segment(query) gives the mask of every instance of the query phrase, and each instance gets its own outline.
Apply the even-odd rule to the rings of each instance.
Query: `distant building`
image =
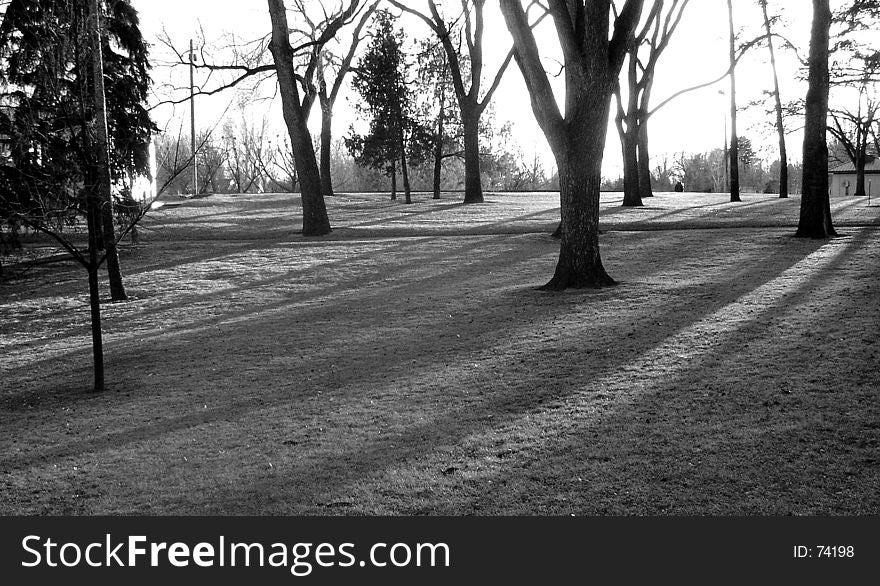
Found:
[[[833,197],[842,197],[854,195],[856,187],[856,173],[855,166],[851,161],[833,168],[829,169],[829,183],[830,195]],[[866,193],[875,196],[880,196],[880,157],[875,157],[866,163],[865,172],[865,187]]]

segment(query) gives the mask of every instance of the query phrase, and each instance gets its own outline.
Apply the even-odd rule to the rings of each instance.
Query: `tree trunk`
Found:
[[[829,44],[831,13],[828,0],[813,0],[813,19],[810,44],[808,92],[806,97],[803,154],[802,192],[799,225],[796,233],[796,237],[826,238],[837,235],[831,220],[828,178],[827,122],[829,93]]]
[[[623,154],[624,192],[623,207],[637,207],[643,205],[640,195],[640,182],[637,139],[635,127],[636,123],[634,115],[628,115],[624,117],[626,127],[620,136]]]
[[[394,201],[397,199],[397,166],[396,162],[393,162],[391,168],[391,200]]]
[[[289,29],[285,6],[283,0],[267,0],[272,24],[272,37],[269,47],[275,64],[282,101],[282,112],[289,134],[300,188],[303,211],[303,235],[308,236],[326,235],[332,231],[327,213],[326,205],[322,194],[320,174],[306,118],[303,111],[293,64],[294,55],[289,40]]]
[[[779,193],[780,198],[788,198],[788,167],[783,112],[774,47],[771,28],[767,10],[767,4],[766,0],[761,0],[761,5],[763,13],[766,35],[769,51],[774,83],[774,92],[776,115],[776,124],[779,140],[780,162]]]
[[[333,120],[332,106],[322,98],[321,103],[322,121],[320,143],[320,173],[322,190],[323,196],[334,196],[334,191],[332,181],[331,169],[332,147],[332,118]]]
[[[615,284],[602,265],[599,249],[599,208],[603,158],[607,134],[607,127],[612,90],[610,82],[606,82],[604,92],[597,74],[585,73],[582,77],[570,72],[567,81],[570,93],[566,99],[566,106],[571,112],[569,122],[559,130],[560,134],[550,139],[559,172],[561,215],[559,230],[560,236],[560,253],[554,277],[542,289],[556,291],[568,288],[596,288]]]
[[[856,175],[856,187],[853,195],[857,197],[862,197],[866,196],[866,183],[865,168],[867,164],[867,146],[865,143],[864,147],[860,145],[857,154],[855,163]]]
[[[401,172],[406,204],[411,204],[412,202],[408,168],[405,145],[401,143],[401,150],[400,154],[401,162]]]
[[[475,105],[462,106],[462,122],[464,138],[465,176],[465,191],[464,204],[484,203],[484,198],[482,190],[479,133],[479,124],[480,114]],[[461,104],[470,104],[462,100]]]
[[[651,174],[650,165],[649,143],[648,132],[648,122],[646,118],[642,118],[641,113],[637,129],[638,145],[638,159],[639,191],[640,199],[649,198],[653,197],[652,184],[653,179]]]
[[[99,265],[98,259],[97,236],[100,229],[101,221],[99,203],[95,194],[87,192],[86,196],[88,233],[89,237],[89,256],[87,268],[88,274],[92,340],[93,346],[93,356],[94,392],[103,392],[105,388],[103,349],[101,322],[100,297],[98,277]]]
[[[551,291],[559,291],[569,288],[594,288],[616,284],[602,266],[599,248],[599,200],[601,181],[601,155],[597,158],[586,153],[597,152],[594,148],[584,148],[580,140],[571,140],[566,150],[557,160],[559,171],[561,207],[560,238],[560,253],[554,277],[541,289]],[[582,134],[583,139],[592,143],[605,142],[593,135]]]
[[[735,66],[736,62],[736,52],[732,0],[727,0],[729,17],[729,47],[730,69],[731,101],[730,105],[731,119],[731,136],[729,154],[730,192],[730,202],[741,202],[740,193],[739,170],[737,119],[736,82]]]
[[[433,186],[433,199],[437,200],[441,199],[441,187],[442,175],[443,153],[444,123],[443,109],[441,111],[438,122],[437,134],[435,138],[434,153]]]
[[[92,60],[93,86],[93,99],[94,103],[96,139],[93,145],[96,151],[96,167],[95,171],[96,187],[100,203],[101,233],[106,259],[112,301],[125,301],[127,297],[122,278],[116,242],[110,165],[108,125],[105,92],[100,20],[101,9],[99,0],[92,0],[89,27]]]
[[[554,277],[544,286],[544,290],[561,290],[572,287],[600,287],[615,284],[602,265],[599,249],[599,212],[602,163],[606,139],[611,97],[643,6],[642,0],[629,0],[621,6],[614,19],[614,32],[609,42],[611,1],[549,3],[565,58],[565,102],[563,111],[556,99],[526,13],[519,0],[502,0],[500,7],[515,45],[514,57],[520,69],[531,99],[532,110],[554,153],[559,173],[561,216],[560,253]]]

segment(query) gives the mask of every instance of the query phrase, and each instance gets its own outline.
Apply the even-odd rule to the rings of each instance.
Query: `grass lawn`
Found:
[[[602,258],[618,287],[551,294],[535,290],[552,276],[559,244],[549,236],[559,216],[557,194],[488,194],[485,204],[464,207],[453,193],[436,202],[421,194],[410,207],[378,195],[350,194],[328,199],[334,234],[315,240],[298,236],[299,199],[290,195],[216,196],[167,206],[153,213],[141,228],[141,243],[121,252],[130,302],[103,305],[108,392],[91,394],[91,354],[85,273],[69,262],[8,271],[0,287],[0,509],[2,514],[583,514],[879,514],[880,498],[880,209],[857,197],[831,201],[840,237],[829,241],[793,239],[800,199],[748,194],[738,205],[717,194],[659,194],[640,209],[622,209],[620,194],[602,195]]]

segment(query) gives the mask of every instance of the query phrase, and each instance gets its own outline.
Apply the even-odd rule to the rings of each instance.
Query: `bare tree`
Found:
[[[736,60],[736,34],[734,28],[734,20],[732,0],[727,0],[728,8],[729,37],[730,91],[731,136],[728,157],[730,180],[730,202],[741,202],[740,193],[738,155],[739,142],[737,128],[737,111]]]
[[[554,277],[544,286],[544,290],[560,290],[571,287],[598,287],[615,284],[602,265],[599,248],[598,227],[601,174],[611,96],[642,11],[643,0],[627,0],[615,16],[612,29],[611,0],[552,0],[549,5],[563,53],[566,88],[564,116],[560,110],[541,59],[539,49],[521,0],[501,0],[501,9],[514,41],[514,55],[530,95],[534,114],[553,151],[559,172],[561,196],[560,253]]]
[[[446,52],[455,94],[459,104],[464,137],[465,187],[464,204],[482,203],[484,199],[482,189],[480,165],[480,120],[499,85],[503,76],[513,57],[513,49],[509,52],[485,90],[483,75],[485,67],[483,42],[485,26],[484,17],[485,0],[461,0],[463,25],[449,20],[441,14],[435,0],[428,0],[428,12],[418,10],[398,0],[389,0],[394,6],[419,18],[436,34]],[[463,36],[468,52],[464,55],[455,42],[456,34]]]
[[[776,127],[779,139],[780,164],[779,187],[779,198],[788,198],[788,161],[785,137],[784,117],[777,69],[775,49],[773,40],[772,27],[767,8],[767,0],[759,0],[762,11],[766,36],[774,82],[773,96],[775,100],[776,120]]]
[[[865,169],[869,159],[869,149],[872,145],[872,138],[876,142],[876,127],[880,119],[880,100],[869,83],[865,83],[858,86],[858,97],[854,108],[834,108],[829,111],[833,124],[828,130],[839,142],[844,148],[856,171],[856,187],[853,196],[866,196]]]
[[[271,34],[268,46],[272,61],[268,63],[263,50],[264,40],[235,47],[232,64],[217,63],[202,50],[200,61],[195,67],[211,74],[226,74],[232,76],[195,92],[196,96],[216,94],[238,86],[249,80],[260,81],[275,76],[280,90],[283,114],[296,164],[303,209],[303,235],[320,236],[330,232],[331,228],[322,191],[320,174],[315,149],[306,124],[313,105],[318,98],[319,88],[316,75],[322,64],[322,52],[325,46],[338,35],[342,28],[358,20],[365,6],[373,5],[362,0],[348,0],[341,2],[332,10],[322,4],[322,19],[314,23],[317,31],[312,40],[300,29],[289,26],[284,0],[267,0],[271,24]],[[163,41],[176,55],[176,65],[191,66],[183,51],[176,49],[167,37]],[[188,97],[166,100],[159,104],[174,104],[189,101]],[[301,0],[296,0],[297,14],[306,10],[306,3]],[[298,42],[295,46],[290,43],[292,37]]]
[[[316,70],[318,94],[317,95],[321,111],[320,156],[320,170],[322,190],[325,197],[334,195],[332,168],[332,157],[333,137],[332,126],[334,109],[346,77],[351,70],[356,52],[364,37],[364,28],[377,8],[378,0],[368,4],[357,22],[346,48],[342,48],[342,55],[336,55],[329,47],[325,47],[320,56],[321,62]],[[320,38],[321,28],[307,17],[304,3],[297,2],[298,10],[304,15],[309,25],[308,37],[316,43]]]
[[[618,108],[616,122],[624,154],[624,206],[642,206],[642,199],[653,196],[649,147],[648,122],[652,114],[650,103],[657,66],[660,58],[667,47],[681,20],[689,0],[673,0],[668,6],[664,0],[655,0],[629,50],[629,58],[627,70],[627,106],[623,104],[620,86],[615,91]]]

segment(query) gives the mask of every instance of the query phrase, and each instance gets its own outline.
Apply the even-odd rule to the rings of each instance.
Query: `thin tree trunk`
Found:
[[[737,112],[736,87],[736,75],[735,71],[736,59],[736,43],[734,26],[732,0],[727,0],[729,17],[729,46],[731,99],[730,107],[731,117],[731,136],[729,152],[730,196],[730,202],[740,202],[739,160],[738,153]]]
[[[101,321],[100,296],[98,276],[99,267],[97,241],[97,236],[101,221],[99,204],[96,195],[92,193],[87,193],[87,220],[89,239],[89,259],[87,268],[89,285],[90,316],[93,350],[93,356],[94,392],[104,392],[105,386],[103,347]]]
[[[762,8],[767,40],[769,51],[774,83],[774,92],[776,115],[776,124],[779,140],[780,162],[779,193],[780,198],[788,198],[788,172],[787,151],[785,139],[785,133],[783,113],[774,46],[772,37],[772,33],[767,8],[767,4],[766,0],[761,0],[760,4]]]
[[[644,206],[640,196],[640,182],[638,158],[638,147],[635,124],[635,116],[628,115],[625,118],[627,128],[623,130],[621,137],[622,148],[623,152],[624,188],[624,193],[623,206],[628,207],[635,207]]]
[[[639,193],[641,199],[653,197],[652,183],[653,179],[651,174],[650,165],[649,143],[647,127],[647,119],[640,118],[637,129],[638,155]]]
[[[96,151],[96,169],[97,191],[100,203],[101,231],[106,258],[111,297],[113,301],[125,301],[127,297],[122,278],[121,269],[116,243],[110,167],[108,125],[105,92],[100,19],[101,11],[100,0],[93,0],[90,7],[89,32],[91,46],[96,139],[93,145]]]
[[[437,133],[435,138],[434,153],[433,186],[433,199],[437,200],[441,199],[441,185],[442,175],[443,153],[443,142],[445,129],[444,126],[444,108],[441,106],[438,122]]]
[[[635,51],[631,50],[628,56],[628,97],[625,112],[619,95],[620,89],[618,85],[618,117],[622,117],[618,129],[621,134],[624,168],[624,192],[623,207],[639,207],[643,205],[640,195],[640,181],[638,155],[638,110],[639,102],[638,65],[637,47],[634,42]]]
[[[401,151],[400,155],[401,159],[401,172],[406,204],[412,204],[411,191],[406,154],[404,145],[401,145]]]
[[[398,103],[398,139],[399,155],[401,167],[401,173],[406,204],[412,204],[411,193],[411,188],[409,178],[409,173],[406,152],[406,143],[403,126],[403,117],[400,105]]]
[[[332,122],[333,118],[332,107],[323,97],[321,100],[322,122],[320,144],[320,173],[323,196],[334,196],[334,191],[331,170],[332,146]]]
[[[867,143],[860,140],[855,163],[856,173],[856,186],[854,196],[858,197],[862,197],[866,196],[866,177],[865,170],[867,163]]]
[[[639,192],[642,199],[653,197],[653,178],[651,174],[651,163],[649,147],[649,140],[650,102],[653,86],[653,79],[654,71],[652,67],[650,77],[644,87],[639,103],[637,122],[638,157],[639,175]]]
[[[825,238],[837,235],[831,220],[828,178],[827,123],[829,92],[829,45],[831,14],[828,0],[813,0],[813,16],[809,60],[809,86],[805,106],[805,126],[804,131],[802,192],[799,224],[796,237]]]
[[[391,200],[393,201],[397,199],[397,165],[396,161],[392,162],[391,171]]]
[[[636,102],[635,97],[636,88],[633,79],[634,72],[630,66],[628,109],[625,108],[623,104],[620,85],[616,87],[614,94],[616,99],[617,109],[615,117],[615,124],[622,150],[624,193],[622,206],[627,207],[635,207],[644,205],[639,197],[637,147],[634,131],[636,123],[633,106]]]
[[[321,187],[320,173],[306,119],[303,110],[293,66],[293,50],[289,41],[289,29],[284,0],[267,0],[272,24],[272,39],[269,47],[275,64],[282,101],[282,111],[291,142],[300,189],[303,209],[303,235],[308,236],[319,236],[328,234],[332,231]]]

